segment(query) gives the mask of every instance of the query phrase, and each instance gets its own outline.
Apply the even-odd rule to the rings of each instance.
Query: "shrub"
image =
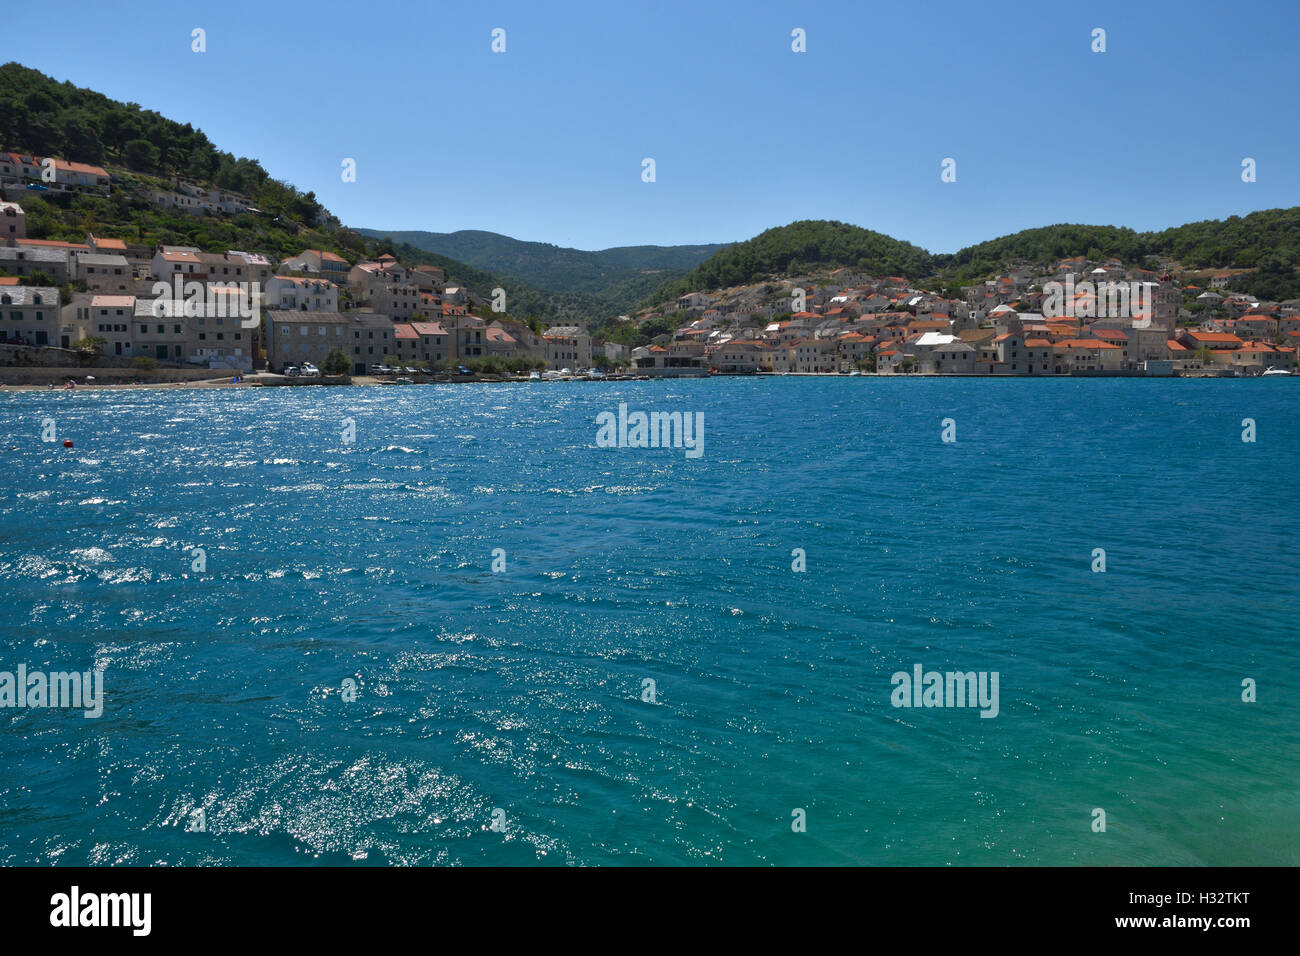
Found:
[[[350,372],[351,364],[348,358],[339,348],[335,347],[330,350],[321,367],[322,374],[333,376],[346,375]]]

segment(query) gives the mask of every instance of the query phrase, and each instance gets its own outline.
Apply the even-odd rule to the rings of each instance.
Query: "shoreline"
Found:
[[[78,382],[73,390],[66,388],[66,377],[52,387],[48,384],[0,383],[0,393],[107,391],[135,391],[169,389],[240,389],[329,387],[412,387],[449,384],[534,385],[580,382],[593,383],[621,383],[668,380],[823,378],[842,379],[860,378],[875,380],[1055,380],[1112,379],[1163,380],[1194,379],[1235,380],[1252,380],[1266,377],[1262,375],[1238,376],[1199,372],[1188,374],[1160,375],[1100,373],[1075,375],[1054,375],[898,373],[820,373],[802,372],[754,374],[724,373],[709,375],[607,377],[602,379],[575,377],[556,380],[531,381],[523,378],[492,378],[464,377],[435,379],[399,384],[392,379],[375,376],[355,376],[346,381],[318,381],[287,379],[282,376],[253,374],[246,380],[234,383],[229,375],[211,379],[153,382]],[[1293,372],[1284,377],[1295,378],[1300,376]]]

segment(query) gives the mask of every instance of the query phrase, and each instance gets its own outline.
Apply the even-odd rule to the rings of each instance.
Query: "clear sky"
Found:
[[[1294,46],[1300,29],[1299,0],[1051,3],[1031,0],[910,0],[906,2],[541,2],[243,1],[192,5],[139,0],[130,4],[60,3],[47,21],[10,17],[3,57],[202,128],[219,148],[260,160],[269,173],[315,195],[347,224],[384,229],[482,229],[579,248],[740,240],[800,218],[838,218],[942,252],[1025,228],[1061,222],[1105,223],[1149,229],[1300,203],[1300,131]],[[190,51],[194,27],[206,29],[207,53]],[[356,159],[357,182],[341,182],[342,159]],[[940,182],[943,159],[956,159],[956,183]],[[1257,160],[1257,182],[1240,179],[1245,156]],[[492,53],[492,29],[505,29],[506,53]],[[1106,30],[1106,53],[1092,53],[1092,30]],[[793,29],[806,30],[806,53],[792,52]],[[645,157],[656,160],[656,182],[641,181]]]

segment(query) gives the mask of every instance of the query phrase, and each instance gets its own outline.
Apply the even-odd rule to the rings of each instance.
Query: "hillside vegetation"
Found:
[[[288,184],[272,179],[256,160],[237,157],[217,149],[200,129],[171,120],[135,104],[113,100],[97,92],[54,79],[12,61],[0,66],[0,149],[24,150],[41,155],[52,155],[100,166],[114,165],[140,173],[166,177],[178,175],[252,198],[264,212],[287,215],[299,222],[316,223],[328,216],[310,191],[304,194]]]
[[[1300,258],[1300,207],[1259,211],[1222,220],[1204,220],[1153,232],[1139,232],[1123,227],[1062,224],[1026,230],[965,248],[949,256],[935,256],[937,267],[959,278],[975,278],[994,272],[1008,263],[1018,261],[1045,263],[1079,255],[1095,260],[1112,256],[1128,263],[1138,263],[1150,257],[1161,256],[1178,261],[1185,268],[1254,268],[1273,258],[1292,265]]]
[[[1260,211],[1223,220],[1205,220],[1154,232],[1138,232],[1125,227],[1065,224],[1029,229],[970,246],[951,254],[932,254],[915,246],[863,228],[833,221],[804,221],[769,230],[748,241],[723,249],[679,280],[661,285],[646,304],[664,304],[689,291],[710,290],[759,282],[772,277],[790,277],[838,267],[855,267],[874,276],[893,275],[925,281],[936,290],[990,277],[1011,266],[1026,263],[1049,266],[1065,258],[1081,256],[1094,261],[1114,257],[1129,265],[1157,268],[1157,256],[1177,261],[1183,269],[1257,269],[1250,277],[1230,283],[1230,288],[1246,289],[1263,298],[1278,300],[1300,296],[1300,276],[1295,267],[1300,258],[1300,207]]]
[[[627,310],[667,281],[677,279],[721,249],[724,244],[673,246],[629,246],[590,251],[520,240],[492,232],[473,230],[445,233],[359,229],[363,235],[405,243],[502,276],[540,291],[556,294],[558,302],[570,301],[575,307],[584,305],[593,310],[616,313]]]
[[[752,239],[724,248],[680,279],[661,286],[655,294],[655,300],[675,299],[686,292],[754,283],[773,275],[797,275],[813,266],[848,266],[873,274],[918,278],[934,273],[933,257],[923,249],[880,233],[837,221],[807,220],[767,230]]]
[[[147,110],[50,77],[16,63],[0,65],[0,149],[55,156],[106,167],[114,179],[110,196],[73,191],[23,195],[29,238],[81,242],[89,232],[142,244],[191,245],[212,253],[241,248],[283,259],[309,248],[335,252],[352,262],[390,250],[411,264],[433,264],[444,268],[451,283],[460,283],[486,299],[498,285],[509,288],[511,312],[546,322],[589,318],[595,304],[580,296],[556,295],[437,254],[398,243],[394,247],[342,228],[314,197],[270,176],[257,161],[217,150],[202,131]],[[252,198],[262,214],[197,216],[159,207],[149,199],[148,189],[172,189],[174,176]]]

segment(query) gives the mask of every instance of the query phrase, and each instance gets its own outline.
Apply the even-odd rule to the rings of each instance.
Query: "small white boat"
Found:
[[[1261,377],[1276,376],[1290,376],[1291,373],[1287,370],[1278,368],[1270,368],[1262,373]]]

